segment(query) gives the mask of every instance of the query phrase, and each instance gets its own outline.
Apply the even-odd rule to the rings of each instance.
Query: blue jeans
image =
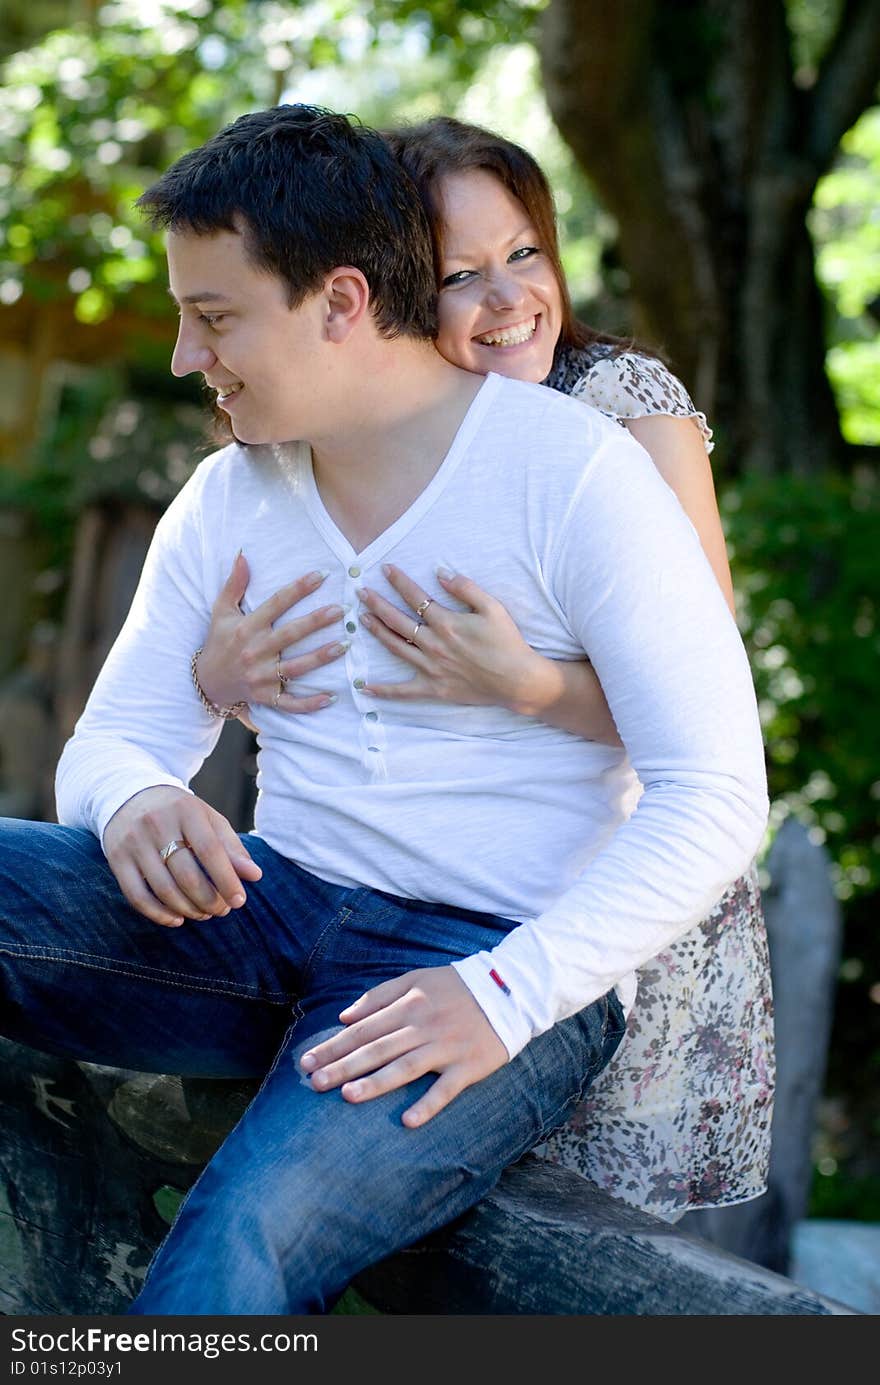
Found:
[[[56,825],[0,820],[0,1022],[5,1036],[36,1048],[92,1062],[184,1075],[264,1077],[263,1086],[190,1191],[130,1310],[134,1314],[293,1314],[326,1312],[357,1272],[460,1215],[494,1185],[503,1170],[562,1123],[617,1047],[623,1032],[623,1012],[613,992],[535,1039],[511,1062],[463,1092],[424,1126],[410,1130],[400,1115],[434,1079],[431,1075],[362,1105],[347,1103],[337,1091],[316,1093],[296,1062],[306,1047],[339,1028],[338,1012],[366,989],[417,967],[440,965],[496,944],[515,924],[499,917],[328,884],[296,867],[257,837],[244,838],[264,877],[247,885],[247,904],[223,918],[166,929],[137,914],[124,900],[96,839],[86,831]]]

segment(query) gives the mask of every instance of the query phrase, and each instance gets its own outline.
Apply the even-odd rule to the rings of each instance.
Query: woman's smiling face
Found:
[[[445,175],[437,186],[443,229],[436,347],[447,360],[462,368],[482,375],[492,371],[514,378],[537,383],[544,380],[551,370],[556,343],[562,326],[562,300],[556,274],[525,208],[491,172],[472,168],[464,172]]]

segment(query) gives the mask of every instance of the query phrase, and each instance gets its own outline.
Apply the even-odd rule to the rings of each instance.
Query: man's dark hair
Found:
[[[419,195],[380,134],[345,116],[305,105],[284,105],[242,116],[203,145],[179,158],[137,201],[154,225],[186,233],[242,232],[247,253],[254,266],[276,275],[287,285],[289,306],[296,307],[320,288],[327,274],[338,265],[359,267],[368,281],[376,327],[384,337],[409,336],[427,340],[436,336],[436,286],[430,228]]]

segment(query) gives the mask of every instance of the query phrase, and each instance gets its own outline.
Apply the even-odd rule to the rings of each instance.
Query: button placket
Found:
[[[350,641],[350,647],[346,656],[346,666],[356,706],[362,716],[361,691],[369,679],[368,657],[363,630],[357,619],[359,604],[357,589],[360,585],[363,569],[359,563],[351,563],[347,569],[347,578],[344,602],[345,610],[345,629]]]
[[[346,670],[357,703],[357,694],[367,681],[368,673],[361,629],[357,621],[358,600],[357,591],[363,569],[359,563],[351,562],[347,566],[343,600],[344,618],[344,628],[349,641],[349,648],[346,654]]]
[[[343,598],[345,630],[351,641],[345,656],[346,666],[356,710],[359,714],[358,731],[361,764],[372,780],[385,780],[387,776],[386,752],[387,748],[387,735],[380,712],[362,692],[369,679],[367,636],[356,618],[360,605],[357,592],[365,579],[363,566],[356,561],[349,563],[346,569],[345,593]]]
[[[387,765],[386,754],[388,745],[385,725],[378,710],[371,708],[361,715],[359,733],[362,763],[373,779],[387,779]]]

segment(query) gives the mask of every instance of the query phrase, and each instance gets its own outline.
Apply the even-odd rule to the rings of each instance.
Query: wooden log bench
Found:
[[[93,1066],[51,1057],[0,1039],[0,1179],[0,1311],[9,1314],[118,1315],[139,1289],[151,1255],[165,1234],[182,1196],[256,1090],[253,1083],[180,1079]],[[375,1311],[399,1314],[762,1315],[849,1315],[854,1311],[611,1198],[577,1176],[529,1156],[510,1168],[492,1193],[457,1222],[358,1276],[354,1288]]]

